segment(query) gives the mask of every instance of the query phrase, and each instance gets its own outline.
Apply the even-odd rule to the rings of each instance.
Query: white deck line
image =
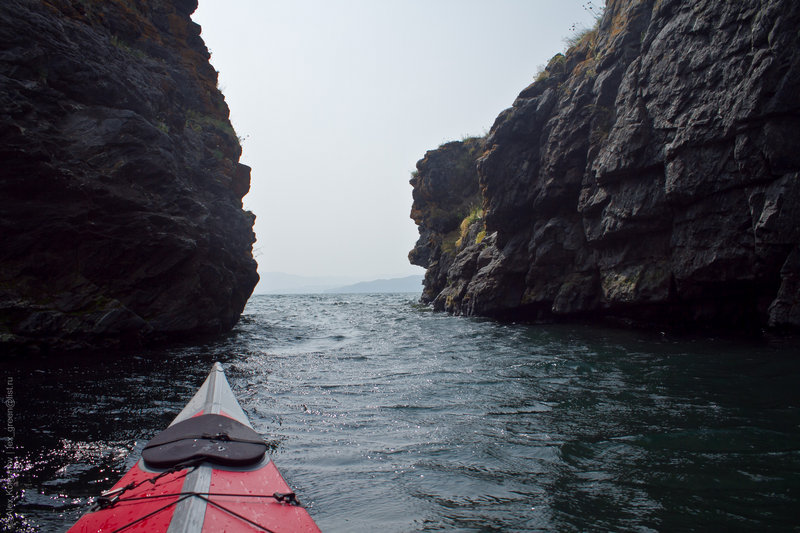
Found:
[[[219,414],[222,406],[223,392],[223,384],[230,391],[220,363],[215,363],[211,372],[201,388],[178,416],[173,423],[191,417],[201,409],[205,413]],[[167,533],[198,533],[202,531],[207,503],[202,499],[195,497],[190,497],[181,501],[177,504]],[[197,467],[187,475],[182,488],[182,492],[209,492],[213,468],[209,465],[204,464]]]

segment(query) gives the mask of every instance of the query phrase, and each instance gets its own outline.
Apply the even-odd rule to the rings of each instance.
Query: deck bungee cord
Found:
[[[302,507],[293,492],[285,493],[275,493],[271,495],[243,494],[219,493],[182,492],[143,496],[134,496],[126,498],[119,498],[98,508],[103,509],[108,509],[119,503],[147,500],[152,500],[177,496],[179,498],[112,531],[112,533],[118,533],[169,508],[190,497],[197,497],[241,520],[260,529],[270,533],[275,533],[274,531],[226,507],[219,502],[209,499],[215,496],[224,497],[247,498],[266,498],[273,499],[279,503],[284,503],[295,506]]]
[[[176,479],[183,478],[198,466],[202,461],[196,461],[191,464],[187,464],[177,465],[165,471],[146,479],[136,482],[132,482],[124,486],[102,492],[92,505],[90,510],[95,511],[111,507],[119,501],[124,493],[128,491],[133,490],[146,483],[156,484],[158,480],[172,473],[180,472],[185,469],[187,470],[183,475],[175,478]]]

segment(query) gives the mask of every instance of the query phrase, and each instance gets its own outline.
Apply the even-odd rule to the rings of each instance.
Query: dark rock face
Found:
[[[242,210],[241,198],[249,189],[249,168],[238,163],[241,147],[228,119],[228,108],[216,86],[217,77],[197,26],[190,18],[197,1],[147,0],[143,1],[5,0],[0,4],[0,243],[0,351],[22,346],[54,351],[74,349],[126,347],[157,338],[226,330],[235,324],[258,278],[252,252],[254,214]]]
[[[523,319],[551,319],[559,317],[612,317],[667,325],[772,326],[800,327],[800,33],[800,4],[787,0],[733,2],[650,0],[610,0],[598,28],[586,35],[564,55],[556,55],[545,70],[496,121],[485,142],[485,152],[476,159],[484,216],[476,222],[490,235],[479,244],[467,243],[429,266],[423,299],[451,312]],[[427,218],[415,216],[423,238],[412,253],[413,259],[434,230]],[[419,211],[416,187],[427,179],[422,165],[415,186],[415,212]]]

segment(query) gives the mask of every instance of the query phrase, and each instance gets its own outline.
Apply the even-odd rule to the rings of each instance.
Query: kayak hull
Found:
[[[231,532],[271,531],[276,532],[318,532],[318,528],[306,510],[297,504],[293,492],[269,457],[265,455],[257,464],[241,467],[225,467],[205,462],[189,466],[166,469],[150,469],[142,458],[106,494],[106,507],[86,514],[70,529],[69,533],[110,532],[182,532],[189,533],[226,531]],[[209,376],[193,398],[169,426],[206,413],[220,414],[250,426],[249,421],[231,391],[220,365],[216,363]]]

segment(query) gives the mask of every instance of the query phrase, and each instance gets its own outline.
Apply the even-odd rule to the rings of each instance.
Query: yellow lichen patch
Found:
[[[459,230],[459,236],[455,244],[456,248],[460,248],[469,232],[470,227],[475,223],[483,220],[483,209],[479,206],[474,206],[470,209],[470,213],[461,222]]]
[[[606,302],[612,303],[653,302],[665,301],[669,296],[670,279],[672,275],[669,263],[663,262],[658,262],[650,265],[637,265],[619,268],[601,273],[601,287],[603,298]]]
[[[448,233],[443,237],[441,245],[441,250],[445,253],[453,255],[457,248],[457,241],[459,240],[460,230],[456,229]]]
[[[621,303],[634,301],[638,279],[640,272],[608,272],[603,275],[601,279],[601,287],[603,296],[605,301]]]

